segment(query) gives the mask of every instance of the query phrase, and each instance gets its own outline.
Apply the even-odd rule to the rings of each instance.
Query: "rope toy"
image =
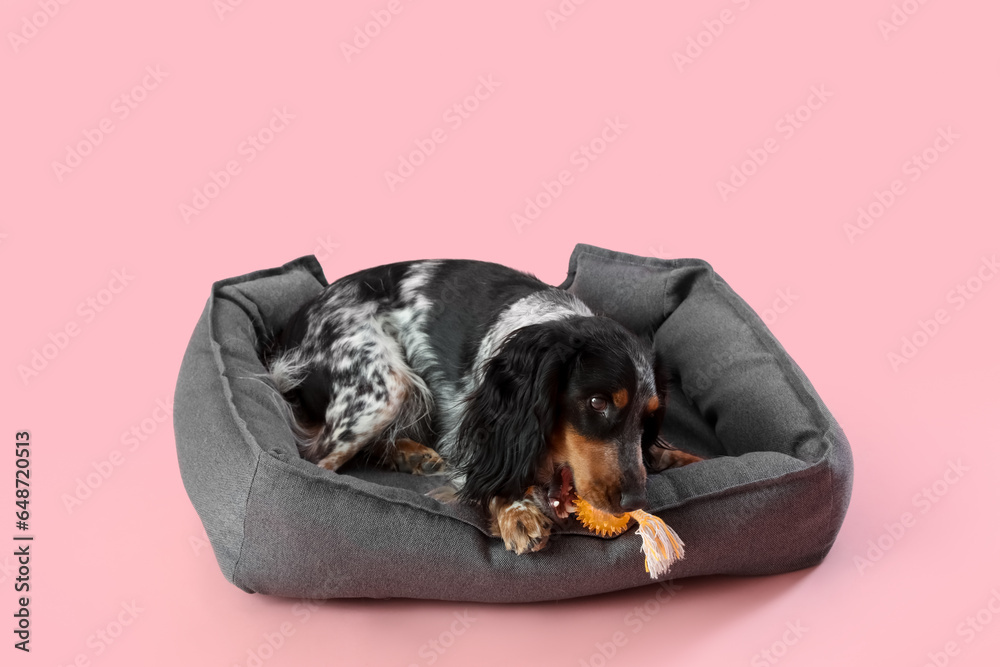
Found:
[[[638,510],[618,516],[598,510],[577,495],[574,505],[577,518],[589,531],[604,537],[613,537],[622,533],[633,518],[638,524],[637,533],[643,538],[642,550],[645,556],[645,568],[652,579],[668,572],[673,563],[684,558],[684,544],[675,531],[659,518],[642,510]]]

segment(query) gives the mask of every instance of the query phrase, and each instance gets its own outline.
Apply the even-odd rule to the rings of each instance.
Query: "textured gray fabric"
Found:
[[[578,526],[553,535],[544,551],[519,557],[505,550],[474,507],[444,505],[423,495],[440,481],[352,465],[334,474],[301,459],[258,355],[257,343],[327,284],[319,264],[310,255],[280,267],[216,283],[184,357],[175,394],[174,420],[182,479],[205,527],[224,576],[245,591],[296,597],[401,597],[500,602],[562,599],[651,584],[642,562],[641,541],[632,529],[614,539],[596,537]],[[658,352],[674,373],[663,434],[681,448],[713,459],[648,477],[649,508],[674,528],[686,543],[686,556],[664,579],[708,574],[765,575],[816,565],[828,553],[844,519],[851,491],[852,459],[847,439],[806,378],[753,311],[703,261],[644,258],[578,244],[571,257],[567,281],[562,285],[598,311],[653,337]]]

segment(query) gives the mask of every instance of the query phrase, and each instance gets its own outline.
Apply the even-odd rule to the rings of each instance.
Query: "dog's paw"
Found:
[[[529,500],[511,502],[495,499],[490,503],[491,527],[494,535],[502,538],[507,550],[520,554],[542,550],[546,546],[552,526],[552,520],[546,516],[538,505]]]
[[[401,472],[406,472],[418,475],[428,475],[440,472],[445,468],[445,460],[434,450],[410,439],[402,439],[395,442],[391,458],[391,465],[394,470]]]
[[[353,451],[348,452],[335,450],[322,459],[316,462],[318,466],[331,471],[335,472],[349,460],[353,453]]]
[[[662,447],[656,447],[651,450],[652,462],[651,468],[655,471],[661,471],[670,468],[680,467],[705,460],[701,457],[687,453],[677,449]]]

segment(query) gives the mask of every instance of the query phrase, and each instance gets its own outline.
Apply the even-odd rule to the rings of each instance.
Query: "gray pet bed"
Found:
[[[600,538],[577,526],[554,535],[542,552],[517,556],[491,535],[478,508],[442,504],[423,495],[441,480],[355,466],[334,474],[301,459],[265,374],[257,346],[328,283],[316,259],[308,255],[283,266],[216,282],[183,359],[175,395],[174,418],[180,468],[187,492],[201,518],[224,576],[244,591],[305,598],[398,597],[497,602],[518,602],[568,598],[651,584],[633,526],[617,538]],[[753,311],[703,260],[655,260],[578,244],[572,255],[565,287],[597,311],[615,318],[637,332],[654,335],[656,350],[674,372],[663,435],[681,449],[714,458],[648,477],[649,510],[664,519],[686,542],[686,556],[662,579],[711,574],[764,575],[790,571],[818,564],[831,548],[846,513],[852,484],[852,458],[847,439],[807,379]]]

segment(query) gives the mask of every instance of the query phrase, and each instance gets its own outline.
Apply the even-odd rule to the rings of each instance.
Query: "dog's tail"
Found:
[[[279,392],[283,395],[291,393],[304,379],[307,368],[303,363],[299,361],[291,351],[285,351],[273,358],[268,365],[269,374]]]
[[[293,350],[286,350],[272,358],[267,365],[268,375],[277,391],[273,398],[290,427],[300,454],[308,460],[314,460],[319,451],[324,429],[323,424],[312,424],[304,419],[294,397],[294,391],[304,380],[308,374],[308,366],[296,357]]]

